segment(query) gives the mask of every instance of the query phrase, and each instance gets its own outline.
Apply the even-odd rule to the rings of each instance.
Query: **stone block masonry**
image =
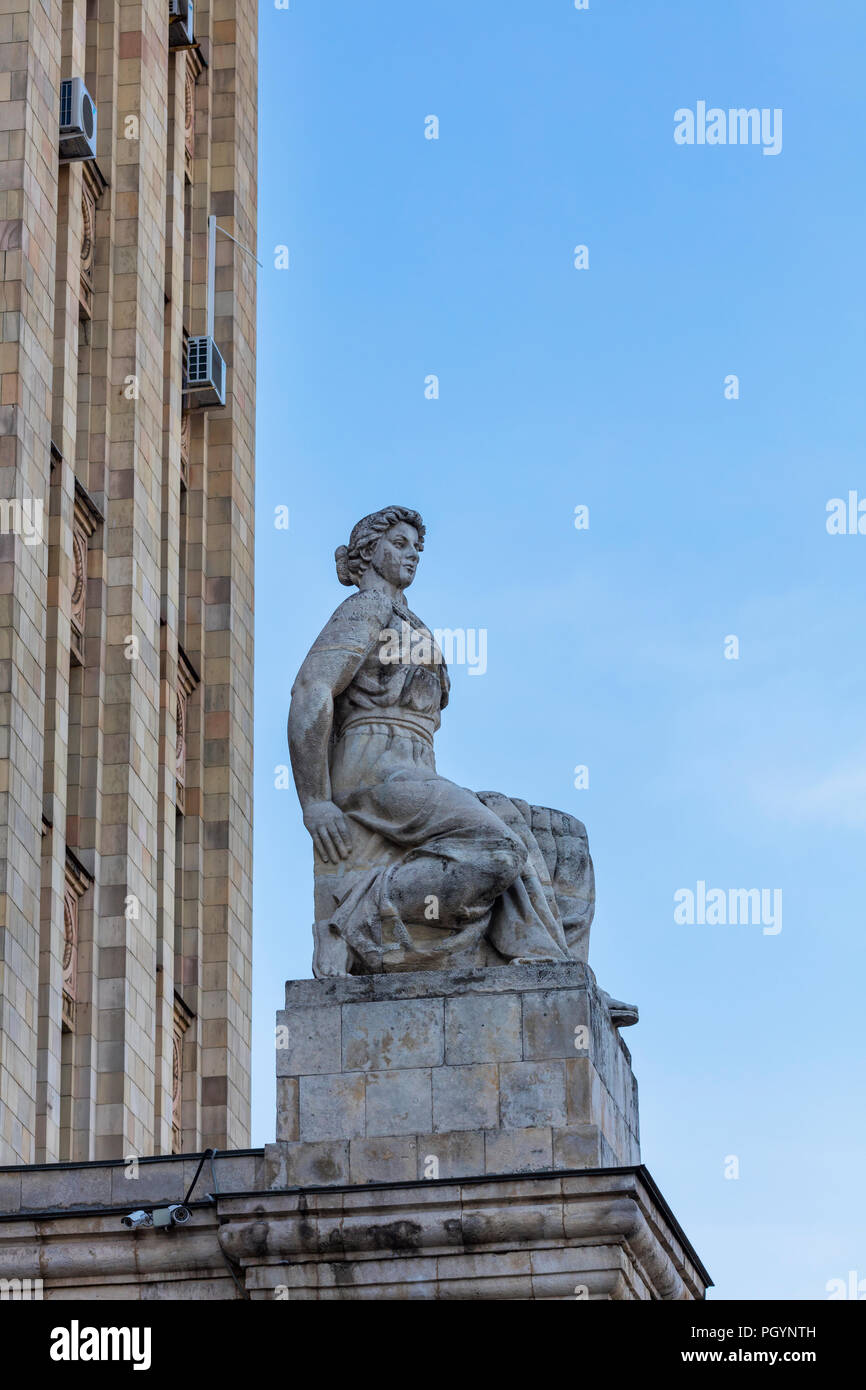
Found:
[[[170,1231],[125,1229],[119,1220],[126,1211],[181,1201],[199,1169],[198,1155],[143,1160],[135,1172],[121,1162],[0,1169],[0,1279],[42,1280],[45,1300],[249,1300],[256,1301],[651,1300],[702,1299],[710,1278],[645,1167],[514,1176],[286,1189],[266,1187],[268,1162],[261,1149],[221,1154],[202,1168],[191,1202],[192,1220]]]
[[[218,236],[214,335],[227,367],[225,407],[189,410],[183,396],[185,339],[206,333],[207,217],[248,248],[256,243],[257,20],[253,0],[203,0],[194,6],[194,46],[170,50],[167,7],[135,0],[119,7],[109,0],[7,0],[0,32],[0,260],[3,325],[0,368],[0,554],[0,1163],[87,1161],[247,1143],[249,1119],[251,956],[253,567],[256,264],[226,237]],[[81,77],[98,108],[96,159],[61,163],[58,143],[60,79]]]
[[[629,1056],[587,964],[575,963],[350,977],[288,982],[285,1010],[277,1014],[277,1143],[266,1147],[269,1183],[278,1186],[386,1182],[623,1166],[640,1162],[637,1091]]]

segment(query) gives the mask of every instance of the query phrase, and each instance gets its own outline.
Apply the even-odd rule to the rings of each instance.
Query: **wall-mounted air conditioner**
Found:
[[[193,0],[169,0],[169,49],[188,48],[195,44],[193,21]]]
[[[59,145],[61,161],[96,159],[97,107],[80,77],[61,80]]]
[[[205,335],[188,338],[183,386],[184,404],[187,409],[212,406],[225,406],[226,369],[224,360],[212,337]]]

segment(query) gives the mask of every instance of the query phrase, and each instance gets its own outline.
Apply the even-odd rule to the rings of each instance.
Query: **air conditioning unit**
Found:
[[[189,337],[187,342],[186,361],[183,386],[184,404],[188,409],[225,405],[225,385],[226,373],[225,362],[212,337],[208,336]]]
[[[61,80],[60,99],[60,158],[64,161],[96,159],[97,107],[80,77]]]
[[[195,44],[193,21],[193,0],[169,0],[169,49],[189,48]]]

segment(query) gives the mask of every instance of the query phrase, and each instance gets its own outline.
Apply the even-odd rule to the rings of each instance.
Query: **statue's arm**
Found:
[[[288,738],[294,779],[307,828],[322,859],[334,863],[347,857],[351,848],[351,829],[345,816],[332,801],[329,768],[329,750],[336,698],[347,688],[391,614],[391,603],[384,595],[359,592],[339,608],[306,657],[293,687],[288,723]]]

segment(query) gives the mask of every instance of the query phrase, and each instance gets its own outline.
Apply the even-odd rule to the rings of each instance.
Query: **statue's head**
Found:
[[[425,529],[420,513],[402,506],[390,506],[364,517],[353,527],[348,544],[339,546],[335,552],[337,574],[341,584],[361,586],[365,575],[370,570],[401,590],[409,586],[414,579],[420,553],[423,549]]]

